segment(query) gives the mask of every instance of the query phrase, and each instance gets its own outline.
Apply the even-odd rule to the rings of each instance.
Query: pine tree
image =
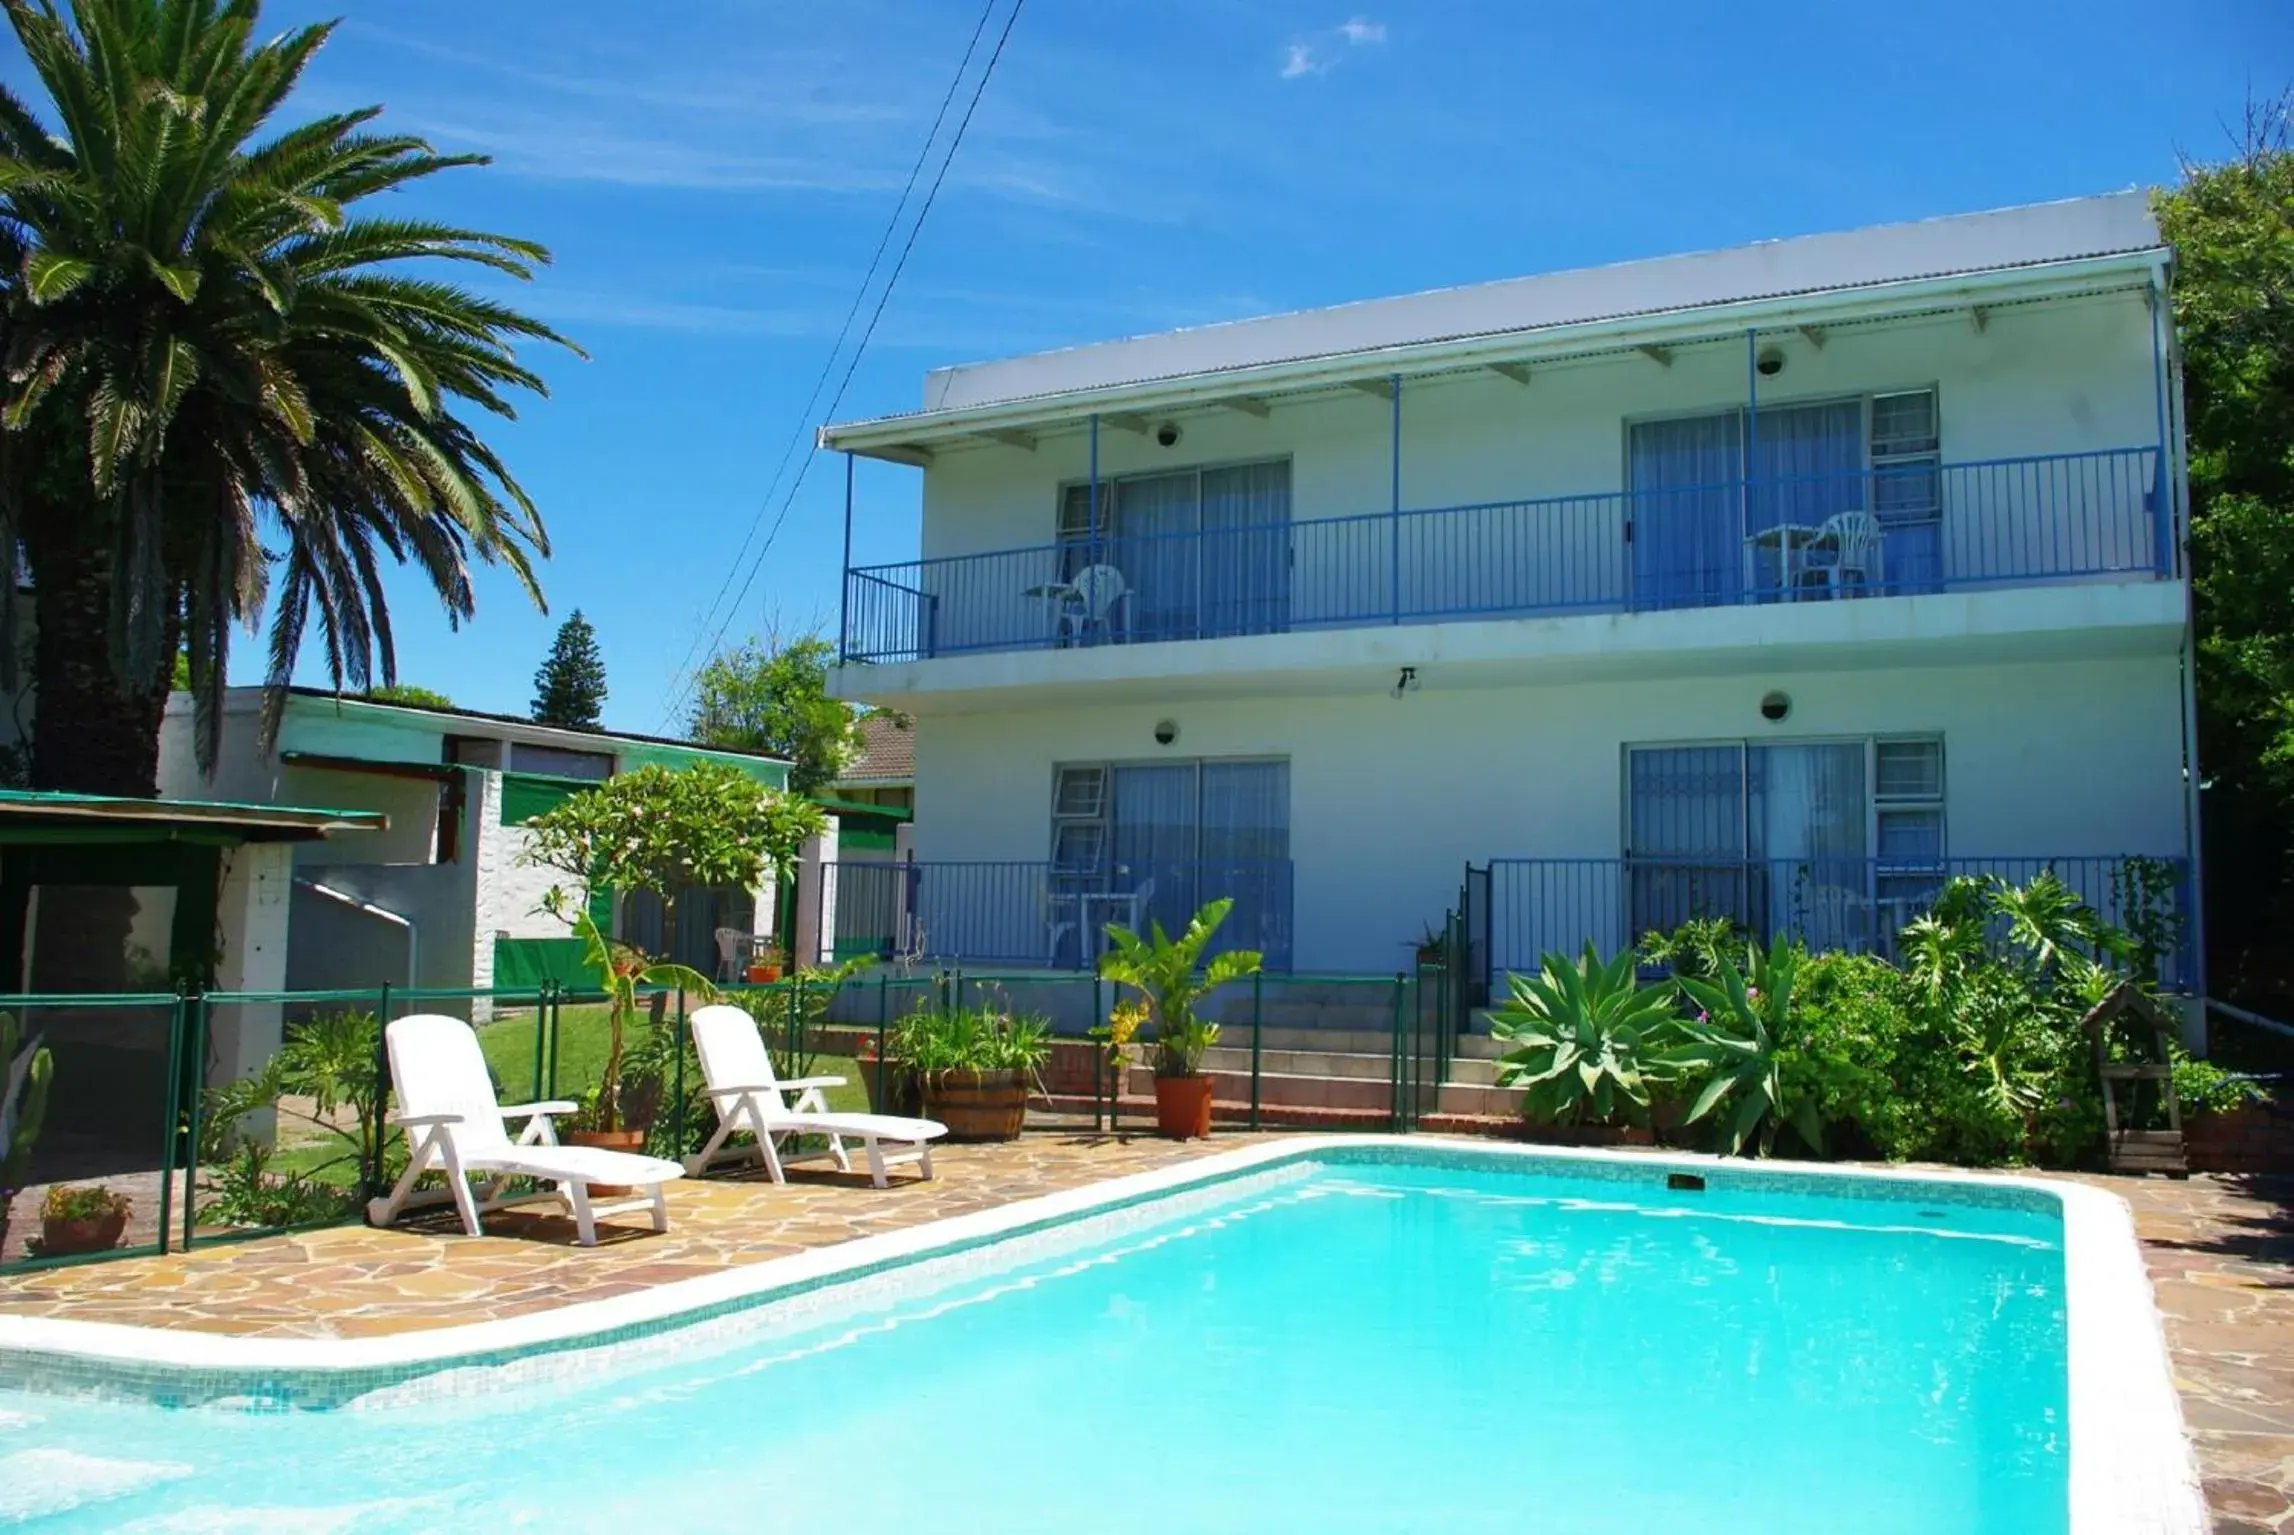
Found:
[[[605,671],[593,628],[578,608],[561,624],[550,651],[535,677],[536,695],[529,711],[536,722],[565,728],[596,729],[607,693]]]

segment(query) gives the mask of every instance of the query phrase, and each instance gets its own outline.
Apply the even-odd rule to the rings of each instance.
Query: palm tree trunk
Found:
[[[159,732],[167,697],[178,621],[168,622],[168,642],[151,677],[138,684],[123,681],[112,666],[109,630],[113,561],[102,533],[88,526],[95,520],[84,513],[76,517],[52,514],[29,519],[25,548],[34,589],[36,633],[33,668],[36,692],[31,775],[33,788],[140,797],[156,796]]]

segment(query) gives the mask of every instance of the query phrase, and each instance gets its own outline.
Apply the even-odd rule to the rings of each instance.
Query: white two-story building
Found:
[[[1181,920],[1201,899],[1235,896],[1232,938],[1299,972],[1391,973],[1462,898],[1485,971],[1707,914],[1883,952],[1948,872],[2055,870],[2112,914],[2164,926],[2180,941],[2174,979],[2195,980],[2195,815],[2179,390],[2167,302],[2173,259],[2137,192],[1464,287],[935,371],[920,412],[824,428],[826,447],[921,469],[921,559],[847,569],[837,691],[914,717],[916,846],[893,900],[909,953],[979,963],[1078,966],[1105,920]]]

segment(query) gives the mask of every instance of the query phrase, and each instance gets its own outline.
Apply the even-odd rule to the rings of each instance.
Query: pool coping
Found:
[[[1747,1161],[1687,1153],[1650,1153],[1352,1134],[1290,1137],[610,1298],[573,1303],[520,1317],[362,1339],[277,1339],[0,1314],[0,1385],[42,1390],[100,1389],[107,1380],[134,1394],[215,1401],[235,1388],[292,1402],[305,1392],[331,1406],[389,1382],[540,1353],[610,1346],[1006,1238],[1337,1151],[1402,1153],[1401,1162],[1558,1164],[1635,1181],[1676,1169],[1748,1184],[1874,1197],[1945,1185],[1998,1204],[2011,1190],[2058,1207],[2063,1221],[2072,1535],[2205,1535],[2207,1515],[2173,1380],[2164,1332],[2128,1205],[2110,1192],[2079,1183],[2012,1175]]]

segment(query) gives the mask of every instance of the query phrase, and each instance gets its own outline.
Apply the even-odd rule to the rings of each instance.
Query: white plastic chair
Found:
[[[717,980],[739,980],[741,948],[751,935],[737,928],[719,926],[713,933],[718,959]]]
[[[452,1200],[468,1235],[480,1235],[483,1212],[539,1201],[561,1203],[573,1217],[580,1246],[595,1246],[597,1217],[649,1209],[656,1233],[669,1230],[664,1184],[684,1175],[676,1162],[606,1148],[558,1146],[550,1117],[576,1111],[576,1103],[562,1101],[499,1106],[482,1051],[468,1022],[439,1015],[411,1015],[388,1024],[385,1033],[398,1112],[390,1119],[408,1135],[410,1154],[407,1168],[389,1195],[368,1202],[369,1224],[386,1227],[407,1209]],[[555,1183],[554,1191],[501,1198],[499,1184],[512,1175]],[[648,1191],[641,1198],[598,1204],[589,1197],[592,1184],[629,1186]],[[444,1172],[446,1188],[416,1192],[415,1183],[434,1167]],[[527,1122],[514,1143],[505,1130],[505,1120],[523,1117]],[[487,1174],[473,1192],[471,1174]]]
[[[1073,595],[1062,605],[1059,615],[1059,640],[1064,645],[1088,634],[1090,627],[1097,623],[1109,638],[1127,642],[1131,638],[1132,594],[1121,572],[1111,565],[1097,564],[1081,568],[1069,582]]]
[[[1868,511],[1854,510],[1833,514],[1822,526],[1809,574],[1822,576],[1836,598],[1852,573],[1860,585],[1869,588],[1883,583],[1884,532],[1876,518]]]
[[[923,1179],[933,1178],[930,1142],[946,1134],[946,1126],[923,1118],[828,1111],[821,1089],[845,1083],[841,1076],[779,1080],[754,1018],[738,1007],[720,1004],[698,1009],[689,1020],[705,1080],[704,1089],[718,1118],[718,1129],[701,1152],[684,1160],[685,1172],[697,1177],[717,1161],[760,1159],[775,1183],[785,1182],[786,1165],[831,1157],[840,1171],[851,1171],[843,1140],[851,1138],[863,1141],[875,1187],[888,1187],[887,1169],[915,1162]],[[826,1135],[827,1151],[791,1157],[784,1154],[778,1142],[805,1133]],[[756,1138],[753,1146],[729,1147],[731,1136],[745,1131]],[[883,1150],[887,1142],[907,1149],[893,1154]],[[797,1094],[793,1106],[783,1096]]]

